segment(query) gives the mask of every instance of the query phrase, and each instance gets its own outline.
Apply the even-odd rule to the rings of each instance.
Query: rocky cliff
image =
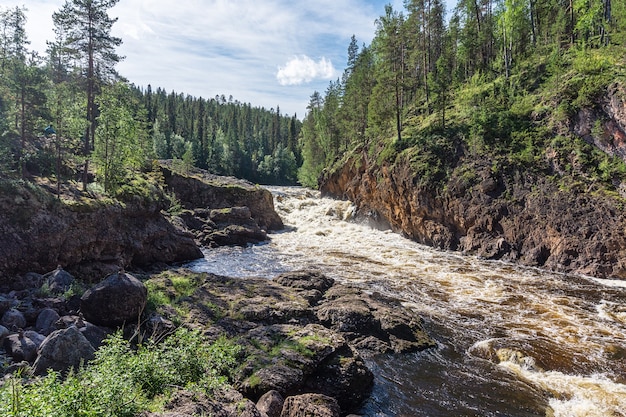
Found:
[[[601,277],[626,279],[626,222],[624,184],[615,184],[616,192],[608,192],[592,182],[582,182],[568,177],[548,148],[542,158],[549,172],[511,167],[500,169],[497,160],[486,157],[477,158],[462,149],[445,184],[439,188],[424,184],[412,168],[410,159],[398,157],[393,163],[379,163],[364,150],[354,153],[342,167],[326,174],[321,183],[322,192],[336,197],[350,199],[357,205],[359,214],[386,221],[394,229],[419,242],[444,249],[455,250],[491,259],[502,259],[557,271],[578,273]],[[620,87],[612,86],[596,107],[578,113],[565,128],[613,155],[624,157],[626,114]]]
[[[282,228],[282,222],[274,210],[271,193],[247,182],[200,173],[186,176],[173,173],[165,164],[158,169],[167,184],[158,184],[157,179],[137,181],[128,191],[122,190],[119,199],[67,189],[60,200],[42,184],[37,185],[32,182],[4,180],[0,182],[0,284],[6,284],[16,275],[32,272],[43,273],[54,270],[59,264],[83,280],[99,279],[123,267],[143,267],[156,264],[181,262],[203,257],[198,245],[242,244],[266,240],[266,230]],[[179,217],[171,216],[166,212],[171,203],[165,196],[165,190],[174,193],[188,211]],[[188,225],[199,225],[201,233]]]
[[[191,234],[175,227],[160,213],[166,206],[166,202],[158,197],[125,201],[83,196],[69,199],[57,199],[43,188],[31,183],[21,183],[5,181],[0,196],[0,281],[7,281],[14,275],[29,272],[48,272],[61,265],[83,279],[100,278],[122,267],[133,266],[144,266],[159,262],[171,263],[198,258],[202,255]]]

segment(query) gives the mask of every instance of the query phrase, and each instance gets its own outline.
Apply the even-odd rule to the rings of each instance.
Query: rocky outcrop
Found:
[[[373,383],[373,376],[363,357],[370,354],[410,352],[429,348],[435,344],[425,332],[417,315],[394,300],[340,284],[318,272],[293,272],[282,274],[273,280],[259,278],[237,279],[207,274],[198,274],[180,269],[166,271],[149,279],[148,287],[123,271],[112,275],[86,292],[79,301],[69,294],[53,296],[43,292],[49,282],[44,280],[41,288],[0,294],[3,306],[24,316],[23,328],[0,329],[4,352],[15,361],[1,371],[10,372],[18,368],[43,376],[50,369],[64,373],[89,362],[104,338],[115,329],[95,325],[123,326],[127,337],[149,338],[156,342],[164,340],[175,329],[174,322],[181,320],[180,311],[185,313],[185,326],[199,330],[212,341],[224,337],[235,340],[241,348],[238,367],[229,371],[231,386],[214,392],[210,398],[181,391],[167,404],[165,413],[144,413],[143,416],[188,416],[200,414],[261,417],[312,415],[344,415],[358,408],[368,396]],[[173,302],[138,318],[144,307],[147,287],[168,297]]]
[[[67,200],[58,200],[43,188],[30,183],[2,181],[0,187],[0,288],[11,286],[11,277],[31,271],[43,273],[55,269],[59,264],[81,280],[95,280],[122,267],[135,266],[147,266],[157,263],[169,263],[195,259],[203,255],[189,233],[173,226],[160,211],[166,208],[166,203],[157,189],[147,198],[131,198],[125,202],[79,195]]]
[[[273,198],[270,192],[247,181],[233,178],[214,175],[202,170],[195,169],[188,175],[182,175],[171,170],[168,163],[163,162],[161,167],[168,190],[174,193],[185,209],[192,210],[200,208],[209,210],[218,209],[227,209],[235,207],[247,207],[250,213],[249,217],[262,229],[266,231],[283,229],[282,221],[274,209]],[[220,219],[211,219],[218,224],[228,217]]]
[[[613,83],[599,100],[596,106],[583,108],[578,112],[568,124],[567,129],[600,149],[610,155],[618,157],[626,162],[626,107],[624,104],[626,101],[626,88],[618,83]]]
[[[399,160],[393,165],[378,166],[364,151],[339,169],[325,177],[321,185],[323,194],[349,199],[357,205],[359,216],[381,216],[394,229],[421,243],[444,249],[456,250],[490,259],[503,259],[557,271],[579,273],[601,277],[626,278],[626,217],[619,201],[587,189],[560,187],[548,178],[522,171],[504,172],[493,169],[494,161],[461,159],[446,185],[440,190],[421,185],[408,160]]]
[[[207,274],[193,274],[183,271],[178,272],[201,284],[192,294],[182,300],[188,323],[213,339],[225,336],[238,339],[243,349],[241,366],[233,377],[234,386],[246,397],[256,402],[268,392],[275,391],[284,398],[309,393],[316,393],[334,398],[344,413],[357,409],[369,394],[373,381],[373,375],[366,365],[362,355],[382,353],[413,352],[435,346],[422,327],[420,318],[397,302],[375,294],[369,295],[358,289],[338,284],[319,272],[294,272],[282,274],[273,280],[257,278],[235,279]],[[166,293],[174,290],[169,278],[152,278],[151,285]]]

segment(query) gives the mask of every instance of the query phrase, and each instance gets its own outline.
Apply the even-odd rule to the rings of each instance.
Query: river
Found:
[[[270,278],[288,270],[317,269],[338,280],[397,297],[424,318],[426,328],[438,344],[436,348],[410,355],[384,355],[367,359],[376,376],[373,394],[359,413],[368,416],[417,416],[440,417],[498,416],[599,417],[626,416],[626,282],[557,274],[428,248],[389,231],[380,231],[353,220],[354,209],[349,202],[320,198],[319,193],[304,188],[272,188],[276,209],[286,224],[286,230],[271,235],[271,243],[244,248],[225,247],[205,251],[205,258],[189,265],[192,269],[232,276],[261,276]]]

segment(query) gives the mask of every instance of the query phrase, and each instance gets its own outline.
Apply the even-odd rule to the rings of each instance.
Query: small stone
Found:
[[[320,394],[304,394],[302,395],[288,397],[286,400],[280,417],[307,417],[311,416],[322,417],[340,417],[340,409],[336,399]]]
[[[45,275],[46,283],[50,292],[54,294],[61,294],[69,290],[71,286],[75,281],[74,277],[59,266],[56,270],[51,272]]]

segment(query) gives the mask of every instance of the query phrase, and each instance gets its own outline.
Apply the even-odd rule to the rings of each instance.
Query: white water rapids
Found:
[[[557,274],[435,250],[415,243],[389,231],[375,230],[351,220],[353,209],[350,203],[322,198],[315,192],[299,188],[272,188],[277,211],[287,226],[286,231],[271,235],[271,243],[247,248],[220,248],[205,251],[205,258],[190,265],[193,269],[231,276],[263,276],[271,278],[284,271],[299,269],[317,269],[338,280],[397,297],[423,317],[427,329],[438,342],[437,348],[415,354],[381,356],[369,360],[377,378],[371,398],[359,413],[370,416],[496,416],[601,417],[626,416],[626,282],[597,280],[590,278]]]

